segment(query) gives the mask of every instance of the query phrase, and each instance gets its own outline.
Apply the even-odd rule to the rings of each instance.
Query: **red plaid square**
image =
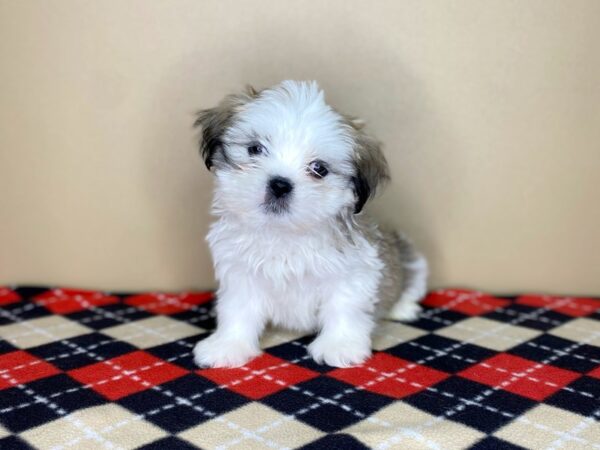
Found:
[[[24,351],[15,351],[0,356],[0,390],[60,373],[60,370],[48,363]]]
[[[377,353],[362,365],[356,367],[334,370],[328,373],[329,376],[369,391],[398,399],[421,391],[451,376],[446,373],[383,353]]]
[[[435,308],[441,308],[456,311],[465,314],[473,316],[479,315],[493,311],[500,307],[504,307],[510,304],[509,300],[496,298],[489,295],[474,291],[456,290],[443,290],[430,293],[423,302],[424,305]]]
[[[600,379],[600,366],[597,367],[591,371],[587,373],[587,375],[592,377]]]
[[[84,310],[92,307],[118,303],[118,297],[107,295],[101,292],[93,291],[66,289],[53,289],[39,295],[34,298],[35,303],[43,306],[55,314],[67,314]]]
[[[124,300],[127,305],[136,306],[147,311],[157,314],[172,314],[188,310],[196,306],[213,300],[214,296],[213,292],[199,292],[195,293],[170,294],[160,293],[148,293],[129,297]]]
[[[184,368],[171,364],[142,351],[138,351],[68,372],[71,377],[84,384],[89,384],[92,389],[113,401],[180,377],[188,373]]]
[[[19,302],[21,299],[19,295],[15,292],[8,288],[4,287],[0,287],[0,305],[7,305],[13,303]]]
[[[525,295],[518,298],[516,303],[541,308],[546,308],[573,317],[580,317],[589,315],[600,309],[600,302],[597,300],[586,298],[556,297],[537,295]]]
[[[532,399],[540,401],[546,398],[581,376],[575,372],[532,361],[508,354],[499,354],[467,369],[458,374],[462,377],[494,387],[499,387],[507,391]]]
[[[255,400],[285,389],[291,386],[318,376],[319,374],[310,370],[293,364],[286,361],[265,353],[242,367],[226,369],[200,369],[197,373],[222,386],[226,386],[230,390]]]

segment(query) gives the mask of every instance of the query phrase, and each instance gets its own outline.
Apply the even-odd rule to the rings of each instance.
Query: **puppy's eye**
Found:
[[[258,143],[250,144],[247,148],[249,155],[253,156],[254,155],[258,155],[264,152],[264,146]]]
[[[318,178],[322,178],[326,176],[329,172],[329,171],[324,162],[319,160],[315,160],[310,163],[308,169],[309,167],[309,173],[314,176]]]

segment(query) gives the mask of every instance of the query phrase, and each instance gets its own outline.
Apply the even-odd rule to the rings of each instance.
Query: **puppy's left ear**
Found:
[[[248,85],[242,93],[227,95],[216,107],[202,110],[198,112],[194,127],[200,127],[202,130],[200,138],[200,151],[207,168],[210,170],[218,159],[227,160],[223,143],[222,138],[226,131],[231,125],[236,115],[244,105],[259,95],[259,92],[252,87]]]
[[[363,130],[364,122],[359,119],[349,118],[348,120],[354,132],[355,145],[354,154],[355,175],[352,178],[353,186],[356,198],[354,213],[357,214],[361,212],[366,202],[375,195],[378,187],[385,182],[389,180],[389,166],[381,149],[381,145],[377,140],[366,134]]]

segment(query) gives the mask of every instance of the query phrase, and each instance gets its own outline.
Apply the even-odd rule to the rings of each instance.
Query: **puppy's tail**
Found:
[[[419,303],[423,298],[427,292],[428,265],[424,256],[415,248],[413,244],[407,237],[402,234],[398,234],[398,244],[402,268],[403,288],[400,298],[388,313],[388,318],[401,321],[413,321],[417,319],[421,309]]]

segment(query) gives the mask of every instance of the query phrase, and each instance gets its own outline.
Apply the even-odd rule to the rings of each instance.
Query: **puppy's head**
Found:
[[[373,196],[378,185],[388,178],[388,166],[377,141],[365,134],[360,121],[341,115],[325,103],[323,93],[315,82],[284,81],[279,85],[259,92],[250,87],[241,93],[228,96],[216,107],[199,112],[195,125],[202,128],[200,143],[201,152],[207,167],[216,174],[216,188],[213,206],[216,212],[235,214],[254,224],[263,225],[273,222],[307,228],[340,216],[360,213],[367,200]]]

